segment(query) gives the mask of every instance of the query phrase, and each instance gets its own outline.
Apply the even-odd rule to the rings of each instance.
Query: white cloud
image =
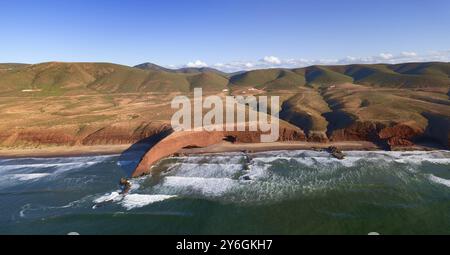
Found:
[[[271,64],[277,65],[281,64],[281,60],[278,58],[274,56],[266,56],[261,60],[264,62]]]
[[[226,72],[233,72],[247,70],[270,68],[278,67],[289,68],[295,68],[316,65],[335,65],[358,64],[386,63],[391,64],[409,62],[418,62],[435,61],[450,62],[450,50],[444,50],[442,51],[431,51],[423,53],[419,53],[411,51],[404,51],[397,54],[387,53],[382,53],[372,56],[363,56],[357,57],[353,56],[349,56],[339,59],[311,59],[299,58],[297,59],[293,58],[283,59],[273,56],[267,56],[261,59],[254,61],[236,61],[217,63],[213,65],[213,67]],[[188,63],[187,65],[178,66],[178,68],[183,67],[204,67],[208,66],[205,62],[198,60],[197,61]]]
[[[400,54],[402,57],[416,57],[417,55],[417,53],[413,52],[409,52],[405,51]]]
[[[199,68],[202,67],[207,67],[208,65],[204,62],[200,60],[195,60],[197,61],[187,63],[186,66],[187,67]]]
[[[379,55],[381,59],[388,60],[393,58],[394,56],[392,54],[388,53],[380,53]]]

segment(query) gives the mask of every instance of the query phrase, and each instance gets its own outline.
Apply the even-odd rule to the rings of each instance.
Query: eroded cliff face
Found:
[[[136,177],[150,173],[150,167],[154,164],[161,159],[166,157],[175,153],[181,149],[187,147],[204,147],[221,142],[224,138],[224,133],[214,131],[210,132],[206,131],[183,131],[179,132],[175,132],[163,139],[149,150],[143,157],[133,173],[132,172],[132,177]]]
[[[58,126],[50,128],[41,128],[35,127],[16,130],[7,130],[0,133],[0,145],[4,147],[34,147],[54,145],[61,146],[90,145],[107,145],[130,144],[135,143],[141,140],[164,131],[170,129],[170,125],[158,123],[141,123],[138,125],[127,123],[120,123],[107,126],[94,125],[81,128],[73,125],[62,126]]]
[[[365,122],[357,121],[347,127],[340,129],[334,130],[330,136],[330,139],[333,141],[377,141],[380,139],[378,133],[386,126],[385,124],[370,122]]]
[[[105,127],[100,129],[95,132],[88,135],[81,140],[82,145],[119,144],[127,144],[134,143],[138,141],[146,138],[160,133],[171,128],[168,124],[157,125],[150,123],[146,123],[136,127],[124,125],[117,125]]]
[[[425,129],[413,121],[397,123],[387,123],[368,121],[356,121],[344,128],[333,130],[331,134],[317,131],[310,131],[308,138],[300,128],[289,125],[281,125],[279,132],[279,141],[302,141],[317,142],[340,141],[370,141],[385,149],[396,147],[413,146],[421,139],[430,139],[441,144],[445,148],[450,148],[450,119],[436,115],[427,115],[429,122]],[[144,122],[139,124],[131,123],[119,123],[107,126],[92,125],[81,128],[74,126],[58,126],[50,128],[43,128],[33,127],[21,129],[5,130],[0,133],[0,145],[4,147],[34,147],[54,145],[58,146],[93,145],[107,145],[132,144],[144,139],[171,129],[170,124]],[[258,143],[262,134],[260,131],[251,132],[232,131],[221,134],[222,138],[229,135],[237,143]],[[197,139],[205,139],[201,137]]]
[[[32,129],[18,130],[10,130],[1,132],[0,139],[0,144],[7,147],[14,146],[29,146],[52,145],[64,145],[71,146],[76,144],[77,139],[75,135],[69,133],[65,130],[60,128],[49,128],[45,129],[39,128],[30,128]]]
[[[329,141],[329,139],[325,131],[310,131],[308,135],[307,140],[309,142],[322,142],[324,143]]]
[[[246,132],[238,131],[228,131],[223,133],[223,135],[233,137],[234,142],[239,143],[257,143],[261,142],[261,135],[266,134],[260,131],[244,131]],[[285,127],[281,126],[279,132],[279,137],[278,141],[307,141],[304,133],[300,128]]]
[[[191,147],[205,147],[223,142],[224,140],[231,141],[235,143],[257,143],[261,142],[261,135],[264,134],[260,131],[192,131],[178,131],[167,136],[154,146],[144,155],[136,169],[132,174],[132,178],[150,173],[150,167],[160,160],[175,153],[184,148]],[[301,129],[287,125],[288,126],[281,125],[279,132],[279,141],[305,141],[305,135]]]
[[[423,135],[425,130],[419,127],[413,121],[408,123],[400,123],[390,126],[383,128],[378,134],[379,138],[386,141],[389,146],[410,146],[414,145],[414,140]]]
[[[365,122],[357,121],[347,127],[333,131],[330,137],[330,140],[335,141],[370,141],[385,149],[390,149],[396,147],[405,147],[414,146],[418,140],[430,139],[439,143],[446,148],[450,147],[449,139],[450,125],[441,119],[436,123],[430,125],[425,129],[413,121],[397,123]]]

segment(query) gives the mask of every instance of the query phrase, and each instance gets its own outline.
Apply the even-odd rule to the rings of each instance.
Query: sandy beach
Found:
[[[376,144],[366,141],[346,141],[322,143],[314,142],[297,142],[285,142],[263,143],[234,143],[224,142],[206,147],[202,148],[192,148],[179,150],[181,151],[179,152],[187,155],[192,154],[219,153],[222,152],[237,152],[241,151],[256,152],[268,151],[287,150],[320,150],[325,149],[331,146],[334,146],[344,151],[366,151],[381,150]],[[408,146],[410,147],[394,148],[394,150],[430,150],[430,148],[421,146]]]
[[[120,154],[131,146],[131,144],[124,144],[120,145],[104,145],[82,146],[59,146],[36,148],[0,148],[0,158],[9,158],[32,157],[55,157],[76,156],[99,155],[105,155]]]
[[[363,151],[380,150],[380,148],[373,143],[365,141],[348,141],[323,143],[311,142],[297,142],[252,143],[236,143],[224,142],[201,148],[194,148],[182,149],[178,152],[186,155],[193,154],[218,153],[225,152],[237,152],[241,151],[256,152],[266,151],[289,150],[313,150],[324,149],[330,146],[334,146],[344,151],[357,150]],[[104,145],[82,146],[58,146],[34,148],[0,148],[0,158],[42,157],[84,156],[91,155],[103,155],[120,154],[131,147],[133,144],[123,144],[119,145]],[[430,150],[430,148],[421,146],[413,146],[409,147],[394,148],[394,150]]]

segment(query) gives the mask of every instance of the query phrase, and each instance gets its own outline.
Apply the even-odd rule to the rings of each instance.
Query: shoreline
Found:
[[[0,148],[0,159],[5,158],[28,158],[32,157],[39,158],[67,157],[71,157],[111,155],[119,155],[132,146],[132,144],[123,144],[119,145],[104,145],[82,146],[58,146],[39,148],[27,148],[23,149],[11,148]]]
[[[211,153],[215,154],[229,152],[240,152],[245,151],[250,153],[255,152],[290,150],[322,150],[334,145],[343,151],[384,151],[374,144],[366,141],[346,141],[322,143],[314,142],[297,142],[252,143],[234,143],[224,142],[200,148],[191,148],[181,149],[178,153],[185,155],[206,154]],[[129,149],[134,144],[121,144],[119,145],[103,145],[81,146],[58,146],[38,148],[26,148],[22,149],[14,148],[0,148],[0,159],[5,158],[26,158],[33,157],[40,158],[90,156],[111,155],[118,155]],[[443,150],[441,149],[417,145],[418,146],[401,147],[395,148],[391,151],[424,151]]]
[[[364,141],[340,141],[338,142],[329,142],[325,143],[313,142],[285,142],[263,143],[237,143],[233,144],[228,142],[224,142],[206,147],[202,148],[192,148],[179,150],[179,153],[189,155],[215,153],[230,152],[240,152],[244,151],[249,153],[270,151],[293,150],[309,150],[313,151],[326,149],[331,146],[334,146],[343,151],[388,151],[382,149],[372,142]],[[395,148],[390,151],[425,151],[442,150],[440,149],[423,146],[419,146],[414,146]]]

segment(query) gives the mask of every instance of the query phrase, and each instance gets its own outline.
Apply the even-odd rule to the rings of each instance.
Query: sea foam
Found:
[[[149,176],[131,180],[132,184],[137,186],[127,195],[117,199],[118,194],[110,194],[102,199],[111,200],[129,210],[147,205],[174,197],[185,198],[204,199],[228,203],[240,203],[244,204],[277,202],[299,196],[319,196],[325,192],[336,190],[349,189],[363,185],[376,186],[393,185],[397,187],[408,188],[418,182],[429,179],[436,183],[448,185],[450,181],[438,177],[428,176],[422,164],[426,162],[441,165],[450,164],[449,153],[444,151],[420,152],[351,151],[345,152],[346,156],[343,160],[334,159],[328,152],[300,150],[298,151],[280,151],[253,153],[244,154],[240,153],[213,155],[197,155],[190,157],[178,157],[162,160],[157,167],[161,170],[156,176]],[[157,178],[152,181],[145,181],[153,178]]]
[[[139,194],[129,194],[125,196],[124,196],[123,200],[119,203],[128,210],[143,207],[147,205],[162,201],[176,197],[175,195],[159,195]]]
[[[427,177],[429,177],[429,181],[430,180],[433,182],[444,185],[448,187],[450,187],[450,180],[438,177],[432,174],[431,174]]]
[[[25,181],[38,179],[52,175],[49,173],[31,173],[27,174],[17,174],[11,175],[12,178],[17,179],[21,181]]]

